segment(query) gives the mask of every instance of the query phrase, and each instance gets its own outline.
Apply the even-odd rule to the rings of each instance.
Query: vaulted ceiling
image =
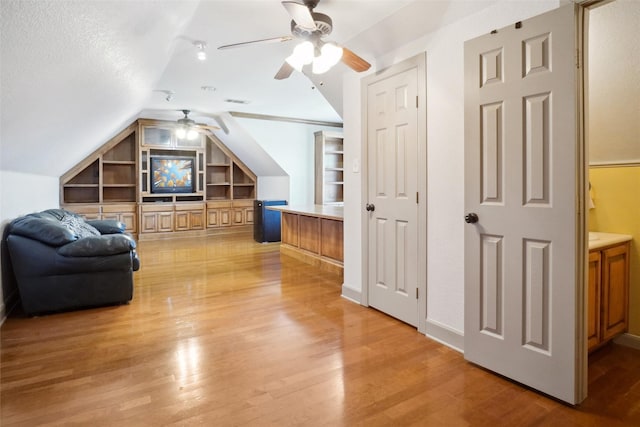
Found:
[[[325,75],[309,78],[295,71],[289,79],[280,81],[272,79],[296,43],[292,42],[258,45],[219,51],[217,46],[247,41],[289,35],[290,17],[278,0],[200,0],[131,0],[127,1],[47,0],[31,1],[3,0],[0,4],[0,118],[0,168],[4,170],[58,176],[139,116],[153,116],[149,110],[168,109],[167,117],[179,118],[175,110],[184,108],[210,113],[233,111],[329,121],[341,121],[342,95],[342,73],[354,72],[341,63]],[[315,10],[332,16],[334,29],[328,39],[347,46],[375,66],[376,57],[435,29],[492,4],[494,0],[321,0]],[[198,61],[194,41],[206,42],[207,61]],[[224,102],[229,99],[248,101],[244,104]]]

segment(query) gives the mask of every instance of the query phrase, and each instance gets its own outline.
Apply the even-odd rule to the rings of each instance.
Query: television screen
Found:
[[[186,157],[158,157],[151,158],[152,178],[151,193],[193,193],[193,180],[192,180],[194,165],[194,159]]]

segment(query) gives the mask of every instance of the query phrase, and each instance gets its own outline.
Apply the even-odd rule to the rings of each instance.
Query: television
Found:
[[[166,156],[161,157],[151,157],[151,193],[194,193],[193,179],[194,165],[195,159],[190,157]]]

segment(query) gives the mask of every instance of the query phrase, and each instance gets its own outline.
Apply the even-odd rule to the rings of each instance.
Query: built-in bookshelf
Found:
[[[256,195],[256,176],[238,159],[216,138],[208,135],[207,150],[206,183],[207,191],[206,189],[207,200],[241,200],[254,199]]]
[[[201,131],[197,138],[190,140],[176,138],[171,122],[143,119],[139,119],[80,162],[60,178],[60,206],[91,219],[115,219],[125,223],[129,232],[142,238],[167,237],[174,232],[187,232],[196,233],[223,227],[248,226],[253,223],[253,200],[256,196],[257,179],[254,173],[243,163],[217,138],[209,132]],[[153,191],[152,158],[193,159],[193,166],[189,168],[193,183],[191,192],[162,193]]]
[[[344,203],[344,145],[342,133],[334,132],[321,131],[314,133],[315,145],[315,204],[326,205],[331,204],[338,205]]]

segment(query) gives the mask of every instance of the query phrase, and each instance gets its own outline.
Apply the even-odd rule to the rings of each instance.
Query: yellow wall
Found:
[[[630,166],[626,167],[590,167],[589,178],[592,188],[591,193],[596,208],[589,210],[589,231],[595,231],[628,234],[633,236],[631,248],[630,295],[630,322],[629,333],[640,336],[640,166]]]

